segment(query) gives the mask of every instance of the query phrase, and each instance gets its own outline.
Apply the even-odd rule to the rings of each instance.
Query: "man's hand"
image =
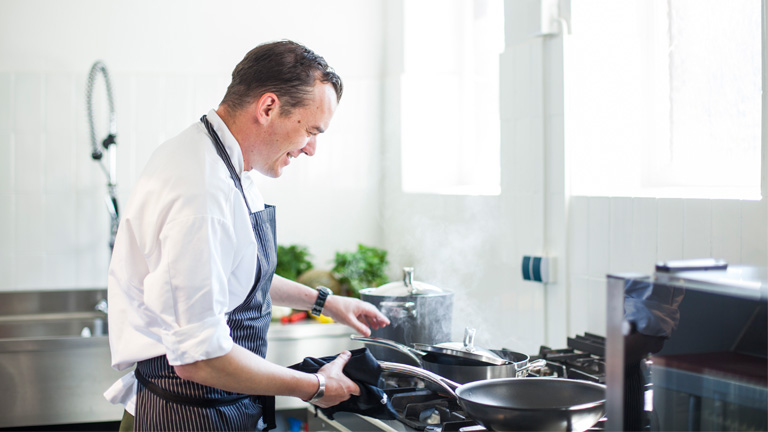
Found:
[[[353,395],[360,396],[360,391],[357,384],[344,375],[343,369],[351,357],[350,351],[344,351],[337,356],[337,358],[323,366],[318,372],[326,378],[326,386],[325,395],[320,399],[312,403],[321,408],[327,408],[338,404],[348,399]]]
[[[328,297],[322,311],[323,314],[354,329],[362,335],[368,337],[371,333],[371,329],[379,329],[391,323],[374,305],[354,298],[334,295]],[[273,279],[270,294],[273,304],[303,310],[311,310],[319,293],[314,289],[275,274]]]
[[[390,323],[389,319],[385,316],[372,304],[358,299],[341,296],[332,296],[328,298],[322,313],[328,316],[335,321],[346,325],[354,329],[363,336],[368,337],[371,333],[371,329],[378,329],[384,327]]]

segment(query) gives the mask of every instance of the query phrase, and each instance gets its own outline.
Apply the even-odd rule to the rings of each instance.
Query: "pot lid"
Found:
[[[504,365],[512,362],[501,357],[497,354],[487,349],[474,346],[474,338],[476,331],[474,328],[465,328],[465,334],[463,343],[455,342],[448,342],[435,345],[423,344],[416,343],[412,345],[415,349],[439,355],[444,355],[463,358],[464,359],[474,360],[492,365]]]
[[[369,288],[363,291],[368,294],[380,296],[393,297],[415,295],[438,295],[447,293],[438,287],[414,280],[414,267],[405,267],[403,270],[403,280],[394,282],[388,283],[376,288]]]

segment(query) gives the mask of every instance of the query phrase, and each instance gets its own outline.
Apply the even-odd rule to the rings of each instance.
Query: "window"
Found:
[[[419,0],[403,2],[404,14],[404,70],[401,81],[401,99],[402,187],[405,192],[482,195],[492,195],[500,193],[499,108],[499,55],[503,50],[503,2],[499,0]]]
[[[571,6],[572,35],[565,38],[566,138],[571,193],[581,195],[645,196],[759,199],[760,195],[762,90],[761,41],[761,0],[577,0]]]

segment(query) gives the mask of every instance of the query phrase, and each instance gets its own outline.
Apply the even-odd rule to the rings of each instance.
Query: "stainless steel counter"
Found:
[[[106,296],[105,290],[79,290],[75,291],[25,292],[0,293],[0,408],[0,427],[32,426],[120,421],[124,408],[107,403],[102,393],[127,372],[114,371],[111,367],[106,316],[93,308]],[[363,346],[349,339],[352,330],[339,324],[323,324],[311,321],[292,324],[272,323],[268,336],[268,360],[284,366],[300,362],[305,356],[320,357]],[[296,398],[278,397],[277,409],[305,408],[307,404]]]
[[[353,413],[345,412],[336,413],[333,420],[330,419],[320,411],[310,406],[308,409],[307,422],[309,431],[321,431],[325,432],[329,431],[350,432],[362,431],[403,432],[413,431],[413,430],[397,420],[381,420]]]
[[[268,341],[267,360],[282,366],[287,366],[301,362],[304,357],[322,357],[338,354],[339,352],[363,347],[362,343],[351,340],[349,336],[355,331],[350,328],[336,323],[328,323],[322,324],[312,320],[290,324],[282,324],[273,322],[267,335]],[[276,409],[294,409],[306,407],[306,403],[297,398],[285,397],[276,397]]]

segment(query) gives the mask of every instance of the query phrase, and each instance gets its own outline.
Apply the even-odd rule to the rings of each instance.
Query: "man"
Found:
[[[104,394],[110,402],[125,404],[127,421],[134,413],[136,430],[256,430],[261,416],[269,417],[269,395],[295,396],[321,407],[331,407],[359,393],[359,388],[341,372],[351,354],[345,351],[315,374],[301,373],[266,361],[266,335],[271,315],[271,303],[324,314],[364,335],[390,323],[373,305],[351,298],[330,295],[275,275],[275,208],[265,204],[246,171],[252,170],[277,178],[294,157],[315,154],[317,136],[327,129],[342,94],[342,81],[321,56],[294,42],[282,41],[260,45],[249,52],[233,71],[231,83],[219,107],[156,150],[136,184],[119,229],[109,272],[109,325],[113,367],[120,370],[136,365],[135,371],[124,376]]]

